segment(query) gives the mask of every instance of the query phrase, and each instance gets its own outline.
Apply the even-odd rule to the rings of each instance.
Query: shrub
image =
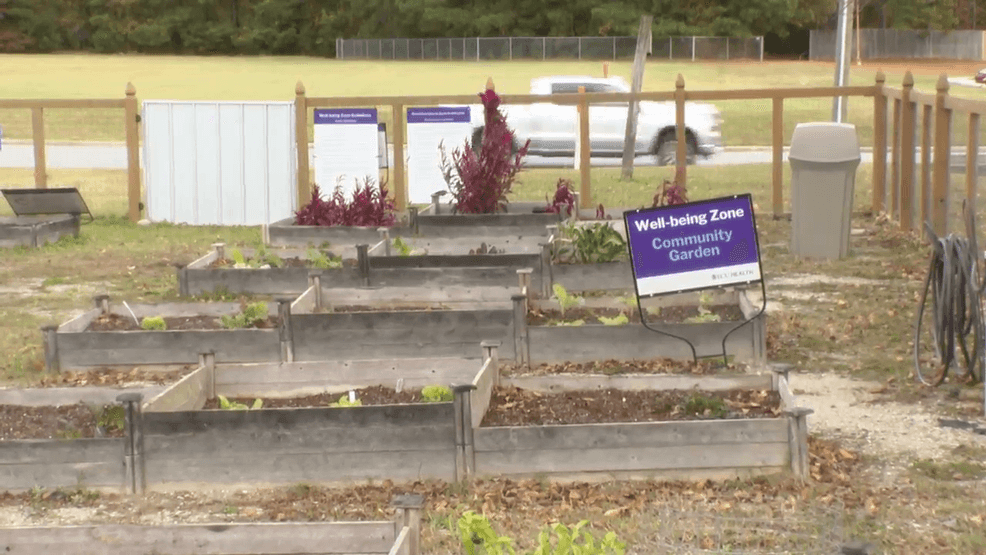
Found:
[[[337,184],[335,191],[329,198],[323,198],[319,187],[314,185],[310,202],[296,213],[295,225],[318,226],[393,226],[395,222],[395,206],[389,195],[385,180],[374,188],[372,178],[366,177],[361,185],[358,180],[351,199],[346,200],[341,184]]]
[[[167,329],[166,323],[163,317],[158,316],[156,317],[146,317],[142,319],[141,324],[141,328],[145,330],[156,330],[163,331]]]
[[[514,134],[508,127],[504,116],[499,110],[500,98],[491,88],[480,94],[484,110],[484,124],[482,141],[478,153],[473,150],[468,139],[463,147],[452,152],[450,161],[442,144],[440,144],[442,174],[454,199],[453,211],[457,213],[479,214],[505,211],[507,203],[507,196],[516,177],[522,166],[521,161],[528,151],[529,141],[513,153]]]
[[[563,178],[559,178],[554,196],[549,203],[545,211],[548,213],[561,213],[564,208],[566,215],[571,216],[575,207],[575,197],[571,187],[573,182]]]

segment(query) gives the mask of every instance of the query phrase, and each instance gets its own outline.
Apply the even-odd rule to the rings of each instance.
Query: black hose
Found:
[[[927,385],[936,387],[945,380],[949,370],[961,371],[956,377],[971,383],[982,381],[986,352],[983,343],[986,338],[982,300],[986,277],[980,267],[981,256],[976,240],[974,212],[963,206],[966,223],[967,238],[952,234],[940,239],[926,222],[925,229],[931,239],[933,250],[918,309],[913,353],[917,380]],[[923,367],[921,360],[921,333],[925,320],[929,295],[931,299],[929,323],[934,351],[933,367]],[[961,353],[963,365],[957,365],[957,355]]]

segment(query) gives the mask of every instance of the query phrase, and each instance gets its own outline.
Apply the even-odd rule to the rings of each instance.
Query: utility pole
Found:
[[[835,68],[835,86],[839,87],[848,86],[849,80],[850,52],[851,48],[850,42],[852,23],[852,13],[849,7],[850,0],[839,0],[839,13],[836,37]],[[833,99],[833,112],[832,121],[839,123],[844,122],[847,116],[847,104],[848,98],[844,96],[838,96]]]

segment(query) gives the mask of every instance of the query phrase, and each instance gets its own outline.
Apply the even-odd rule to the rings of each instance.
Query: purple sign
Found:
[[[314,124],[377,124],[377,108],[345,108],[341,109],[314,109]]]
[[[451,106],[447,107],[413,107],[407,109],[407,123],[466,123],[470,122],[470,108],[467,106]]]
[[[759,256],[759,248],[751,195],[745,194],[676,205],[629,211],[624,213],[631,263],[638,295],[642,297],[755,282],[762,280]]]

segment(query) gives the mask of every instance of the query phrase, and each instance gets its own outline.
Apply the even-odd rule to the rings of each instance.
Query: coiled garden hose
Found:
[[[966,223],[967,237],[962,237],[952,234],[940,239],[926,222],[925,228],[931,240],[933,250],[918,309],[914,342],[914,361],[917,379],[925,385],[936,386],[942,383],[950,370],[958,371],[956,377],[969,383],[982,380],[986,354],[983,343],[986,338],[982,300],[986,279],[980,265],[982,258],[976,240],[974,212],[963,206]],[[922,344],[921,332],[924,325],[930,327],[933,355],[928,361],[928,353],[922,361],[923,349],[930,347]],[[961,352],[963,365],[957,365],[957,352]],[[925,323],[925,312],[930,322]]]

